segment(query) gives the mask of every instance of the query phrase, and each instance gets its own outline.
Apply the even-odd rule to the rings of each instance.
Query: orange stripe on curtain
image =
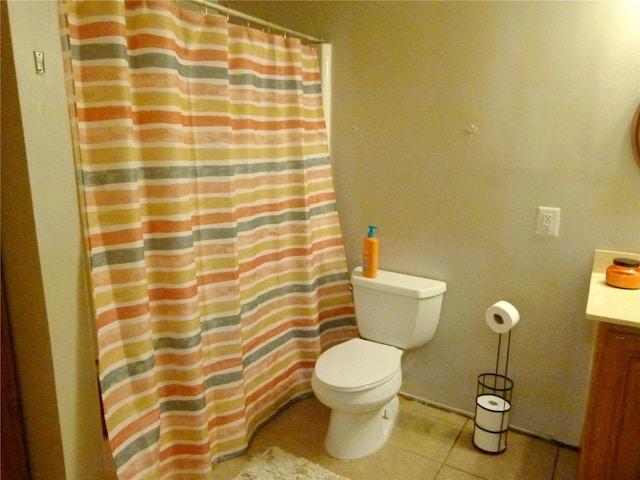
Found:
[[[289,402],[311,392],[310,377],[317,357],[323,350],[356,334],[343,242],[336,207],[322,106],[316,49],[294,40],[228,24],[225,17],[185,10],[167,1],[69,1],[65,3],[78,134],[79,165],[99,350],[100,378],[106,422],[119,479],[209,478],[214,462],[243,452],[256,429]]]

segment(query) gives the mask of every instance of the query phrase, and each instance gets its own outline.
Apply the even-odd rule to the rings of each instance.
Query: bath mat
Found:
[[[319,466],[304,458],[298,457],[276,447],[272,447],[253,458],[250,463],[234,480],[348,480],[347,478],[334,473]]]

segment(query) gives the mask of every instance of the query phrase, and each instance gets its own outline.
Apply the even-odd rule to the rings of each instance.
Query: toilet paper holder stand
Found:
[[[511,336],[511,329],[505,334],[499,334],[495,368],[494,372],[488,373],[483,373],[478,376],[476,403],[476,414],[474,420],[474,427],[473,442],[475,447],[485,453],[496,454],[503,453],[507,448],[508,418],[511,407],[511,399],[514,385],[512,380],[507,376],[508,370]]]

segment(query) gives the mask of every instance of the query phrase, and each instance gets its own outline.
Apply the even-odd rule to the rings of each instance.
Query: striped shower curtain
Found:
[[[343,243],[336,209],[321,98],[316,50],[299,42],[246,27],[230,25],[225,17],[188,10],[168,1],[67,1],[62,4],[65,34],[69,37],[70,72],[77,139],[79,182],[84,214],[97,333],[100,379],[106,426],[120,479],[210,478],[213,463],[244,451],[255,429],[293,399],[310,393],[310,378],[316,358],[325,349],[356,334]]]

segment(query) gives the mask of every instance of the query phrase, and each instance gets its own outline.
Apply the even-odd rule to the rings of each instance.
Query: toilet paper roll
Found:
[[[474,445],[484,451],[494,453],[501,452],[506,449],[506,433],[493,433],[484,431],[479,428],[475,428],[473,440]]]
[[[488,307],[485,314],[485,319],[488,325],[494,332],[502,334],[507,332],[513,328],[520,320],[520,316],[518,310],[513,305],[503,300]]]
[[[509,417],[509,412],[511,407],[509,402],[495,395],[479,395],[476,400],[476,409],[475,424],[485,430],[492,432],[500,432],[508,429]]]

